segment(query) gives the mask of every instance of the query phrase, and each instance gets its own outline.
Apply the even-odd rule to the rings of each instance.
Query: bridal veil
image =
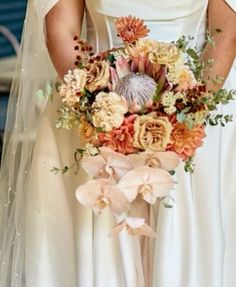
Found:
[[[47,103],[47,99],[50,93],[50,85],[56,75],[52,65],[46,48],[44,36],[44,17],[51,8],[59,0],[29,0],[28,4],[20,54],[13,82],[10,96],[5,134],[2,163],[0,175],[0,286],[20,287],[24,286],[24,221],[25,199],[25,193],[27,181],[27,174],[30,167],[38,123]],[[36,93],[40,89],[45,89],[46,93]]]

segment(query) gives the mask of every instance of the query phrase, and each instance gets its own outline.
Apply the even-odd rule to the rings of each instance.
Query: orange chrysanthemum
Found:
[[[149,29],[148,30],[146,25],[144,25],[144,21],[138,18],[137,18],[130,15],[126,17],[121,17],[116,20],[115,23],[117,34],[125,43],[133,43],[137,40],[139,39],[147,36],[150,30]]]
[[[173,127],[169,149],[173,151],[179,155],[183,160],[187,160],[190,157],[195,155],[195,152],[198,147],[202,146],[203,142],[203,140],[202,140],[206,135],[203,126],[199,125],[191,129],[186,126],[186,124],[177,122]]]

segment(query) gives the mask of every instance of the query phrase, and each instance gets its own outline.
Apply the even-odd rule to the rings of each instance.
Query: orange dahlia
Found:
[[[137,40],[141,38],[143,38],[147,36],[150,30],[149,29],[148,30],[146,25],[144,25],[144,21],[138,18],[137,18],[130,15],[126,17],[121,17],[116,20],[115,23],[117,34],[125,43],[133,43]]]
[[[186,126],[186,124],[178,122],[174,124],[173,129],[171,136],[171,139],[169,149],[173,151],[179,155],[183,160],[187,160],[190,157],[195,155],[195,152],[198,147],[202,146],[203,142],[203,140],[202,140],[206,135],[203,126],[199,125],[191,129]]]
[[[134,121],[136,117],[136,115],[132,115],[124,119],[123,123],[120,127],[115,129],[115,128],[111,131],[107,133],[99,133],[98,138],[99,136],[99,140],[102,145],[103,146],[108,147],[115,151],[125,154],[128,154],[136,152],[136,150],[133,145],[134,127]]]

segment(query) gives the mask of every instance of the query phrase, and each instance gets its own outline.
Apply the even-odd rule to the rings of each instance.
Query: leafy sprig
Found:
[[[193,157],[190,157],[186,162],[185,160],[184,170],[187,172],[193,173],[194,172],[194,168],[195,166]]]

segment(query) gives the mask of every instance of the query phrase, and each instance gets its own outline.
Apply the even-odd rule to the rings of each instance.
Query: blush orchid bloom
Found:
[[[124,193],[130,203],[134,201],[139,193],[144,200],[150,204],[155,204],[157,198],[161,198],[167,196],[174,184],[174,182],[171,176],[168,171],[158,168],[157,169],[146,166],[140,167],[135,168],[131,171],[124,175],[117,185],[120,190]]]
[[[81,165],[84,170],[91,176],[94,178],[112,178],[117,181],[121,178],[129,171],[133,169],[133,165],[129,159],[124,155],[120,153],[114,151],[109,148],[105,147],[101,147],[100,149],[99,147],[100,154],[96,156],[88,157],[84,157],[81,161]]]
[[[79,202],[83,205],[92,209],[95,214],[100,214],[104,208],[109,207],[114,215],[121,214],[129,209],[129,203],[127,199],[123,193],[121,193],[114,182],[107,179],[98,179],[96,180],[92,180],[78,187],[76,191],[76,197]]]
[[[171,171],[177,168],[180,162],[180,160],[179,156],[175,153],[170,151],[165,151],[167,152],[144,152],[137,154],[132,154],[128,155],[129,158],[132,162],[135,167],[148,166],[154,168],[160,168],[169,171]]]
[[[155,232],[145,223],[145,219],[144,218],[132,217],[127,217],[122,221],[113,227],[113,228],[110,235],[113,236],[118,235],[122,230],[126,229],[126,230],[129,235],[138,236],[142,236],[155,237]]]

